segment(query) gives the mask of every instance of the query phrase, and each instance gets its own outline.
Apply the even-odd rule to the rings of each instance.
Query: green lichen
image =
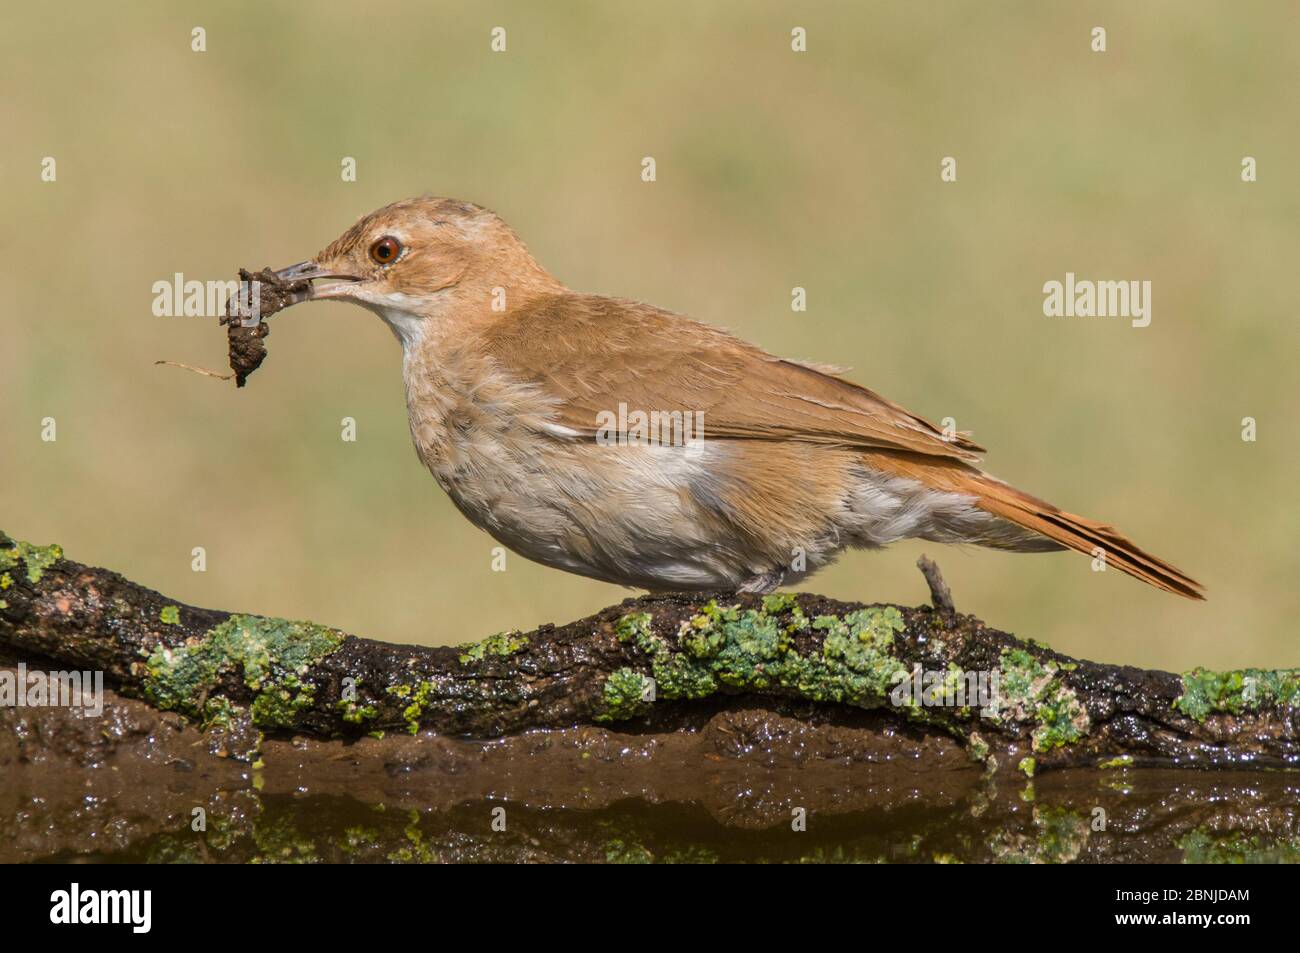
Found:
[[[1134,758],[1130,755],[1123,755],[1111,759],[1100,762],[1097,766],[1101,769],[1111,769],[1127,767],[1133,764]]]
[[[1002,649],[998,685],[998,717],[1034,724],[1031,737],[1034,752],[1043,752],[1075,742],[1086,735],[1091,725],[1087,712],[1074,691],[1061,680],[1057,663],[1053,661],[1045,663],[1024,649]]]
[[[350,697],[340,699],[336,705],[336,709],[344,721],[353,724],[361,724],[378,716],[378,711],[374,705],[358,705],[356,698],[356,690],[360,688],[362,681],[358,677],[353,683]]]
[[[1259,835],[1240,832],[1218,833],[1202,828],[1198,828],[1179,839],[1177,846],[1184,851],[1183,863],[1190,864],[1290,864],[1300,863],[1300,839],[1280,837],[1271,840],[1263,838]]]
[[[699,614],[684,622],[673,637],[655,634],[649,613],[631,613],[618,620],[614,627],[618,639],[649,655],[657,696],[667,699],[698,699],[720,692],[758,692],[848,704],[868,708],[883,704],[902,664],[891,653],[894,636],[906,627],[901,615],[895,607],[871,607],[835,616],[820,616],[809,622],[790,595],[765,596],[760,609],[746,609],[709,602]],[[820,648],[803,655],[795,646],[795,634],[810,631],[823,632]],[[606,683],[606,691],[622,696],[622,688]]]
[[[436,686],[430,680],[413,685],[400,684],[386,687],[386,692],[400,699],[405,700],[409,699],[409,703],[403,710],[403,718],[407,725],[408,732],[413,735],[417,734],[420,728],[420,720],[425,707]]]
[[[517,632],[502,632],[488,637],[478,642],[470,643],[460,646],[463,650],[458,659],[463,664],[481,661],[486,657],[506,657],[528,646],[530,640],[527,636]]]
[[[310,837],[299,830],[291,817],[262,817],[255,821],[253,827],[253,840],[258,849],[258,855],[251,859],[251,863],[270,863],[293,864],[318,863],[320,859],[315,842]]]
[[[649,710],[651,693],[654,688],[654,681],[632,668],[622,668],[609,675],[604,684],[602,694],[603,710],[594,716],[594,720],[605,723],[624,720],[644,713]]]
[[[339,845],[340,849],[345,855],[354,856],[379,850],[382,846],[381,834],[376,828],[359,825],[344,828],[342,841]]]
[[[38,546],[14,539],[11,547],[0,549],[0,570],[6,571],[17,568],[21,564],[26,565],[26,578],[32,584],[39,582],[45,570],[64,557],[60,545]],[[6,575],[12,585],[12,578]],[[0,538],[5,535],[0,530]]]
[[[649,864],[654,863],[655,857],[648,848],[641,844],[627,841],[619,838],[613,838],[605,842],[604,849],[606,863],[627,865],[636,864]]]
[[[1078,858],[1086,846],[1090,833],[1088,819],[1083,815],[1068,808],[1034,805],[1033,810],[1034,831],[1029,835],[1000,830],[990,841],[989,846],[995,860],[1001,863],[1031,863],[1058,864],[1072,862]]]
[[[1028,778],[1033,778],[1036,768],[1036,758],[1029,756],[1024,758],[1019,762],[1018,767]]]
[[[7,571],[0,575],[0,591],[10,588],[13,584],[12,576]]]
[[[1203,722],[1211,712],[1235,714],[1257,710],[1264,704],[1282,707],[1294,707],[1300,704],[1300,669],[1272,670],[1252,669],[1218,672],[1198,668],[1182,675],[1183,693],[1174,701],[1173,706],[1198,722]]]
[[[201,717],[205,728],[217,727],[228,728],[237,720],[240,709],[223,696],[206,699]]]
[[[176,625],[180,623],[180,617],[179,608],[174,605],[169,605],[162,608],[160,612],[160,619],[163,624]]]
[[[654,637],[651,629],[652,615],[647,612],[639,612],[626,614],[618,620],[614,628],[618,640],[623,643],[632,643],[642,650],[652,654],[651,644]]]
[[[430,864],[439,862],[441,858],[437,848],[432,844],[425,841],[423,833],[418,826],[420,819],[417,812],[403,832],[409,844],[388,853],[387,858],[390,862]]]
[[[225,676],[236,674],[253,696],[250,708],[254,724],[260,727],[290,727],[296,724],[300,713],[314,704],[315,685],[304,677],[311,666],[337,649],[345,637],[339,632],[313,623],[235,614],[202,636],[172,649],[159,644],[147,657],[142,670],[142,687],[146,698],[159,708],[178,711],[205,720],[213,716],[210,694],[217,690]]]
[[[785,612],[799,609],[797,598],[794,594],[778,593],[763,596],[762,601],[763,610],[768,614],[775,615]]]

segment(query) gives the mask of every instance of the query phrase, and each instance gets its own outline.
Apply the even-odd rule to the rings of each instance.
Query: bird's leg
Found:
[[[769,594],[780,586],[784,580],[786,574],[784,569],[774,569],[754,576],[743,583],[735,590],[739,593]]]

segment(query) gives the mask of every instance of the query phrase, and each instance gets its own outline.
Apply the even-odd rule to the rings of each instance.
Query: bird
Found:
[[[1032,553],[1072,549],[1167,592],[1199,601],[1205,588],[1178,568],[1140,548],[1111,526],[1069,513],[984,472],[970,434],[947,431],[845,377],[838,368],[775,356],[721,328],[637,301],[572,291],[539,264],[513,229],[496,213],[471,202],[425,195],[391,204],[363,216],[313,258],[275,272],[296,288],[290,303],[343,300],[377,313],[399,341],[410,432],[418,457],[463,515],[510,550],[546,566],[638,590],[768,593],[808,577],[849,549],[878,549],[906,538]]]

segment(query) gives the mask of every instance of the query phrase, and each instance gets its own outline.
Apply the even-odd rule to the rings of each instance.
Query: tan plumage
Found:
[[[814,572],[847,547],[877,547],[908,537],[982,545],[1012,551],[1079,550],[1163,590],[1199,600],[1200,585],[1169,564],[1141,550],[1111,527],[1063,512],[978,470],[979,447],[962,434],[946,435],[928,421],[866,389],[814,365],[777,358],[714,327],[637,302],[571,292],[540,267],[506,224],[479,206],[442,199],[415,199],[364,217],[315,259],[281,272],[289,278],[340,278],[311,297],[348,299],[380,314],[401,341],[411,432],[420,457],[467,517],[513,549],[546,564],[609,581],[653,589],[728,588],[766,591]],[[696,447],[600,443],[602,419],[620,405],[659,413],[703,414],[704,438]]]
[[[641,303],[592,295],[567,292],[535,298],[485,330],[481,337],[486,353],[523,379],[532,381],[559,399],[558,422],[584,433],[594,433],[598,413],[621,400],[634,407],[704,412],[711,437],[800,441],[839,446],[910,451],[972,461],[980,448],[959,433],[948,443],[936,426],[862,387],[798,363],[777,358],[718,329]]]
[[[1103,552],[1109,564],[1158,588],[1193,599],[1204,599],[1201,585],[1171,564],[1142,550],[1111,526],[1066,512],[1049,503],[1017,489],[973,467],[898,455],[875,455],[872,464],[890,472],[913,477],[934,488],[974,494],[980,508],[1081,553],[1092,555]]]

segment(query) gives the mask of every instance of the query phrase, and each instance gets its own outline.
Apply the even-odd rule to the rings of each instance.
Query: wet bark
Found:
[[[116,573],[66,560],[56,547],[30,547],[0,534],[0,645],[32,668],[99,670],[114,690],[229,735],[287,734],[334,738],[430,729],[438,734],[480,739],[594,723],[636,733],[688,730],[739,698],[780,718],[812,723],[870,709],[882,740],[895,729],[956,741],[987,767],[1033,772],[1066,766],[1293,767],[1300,755],[1300,699],[1294,671],[1175,674],[1075,660],[946,608],[864,605],[805,594],[770,598],[726,593],[657,595],[631,599],[574,623],[494,636],[460,647],[419,647],[375,641],[312,625],[191,607],[131,582]],[[995,702],[952,694],[969,672],[994,679]],[[735,744],[756,747],[777,743],[758,721]],[[925,673],[949,677],[925,696]]]

